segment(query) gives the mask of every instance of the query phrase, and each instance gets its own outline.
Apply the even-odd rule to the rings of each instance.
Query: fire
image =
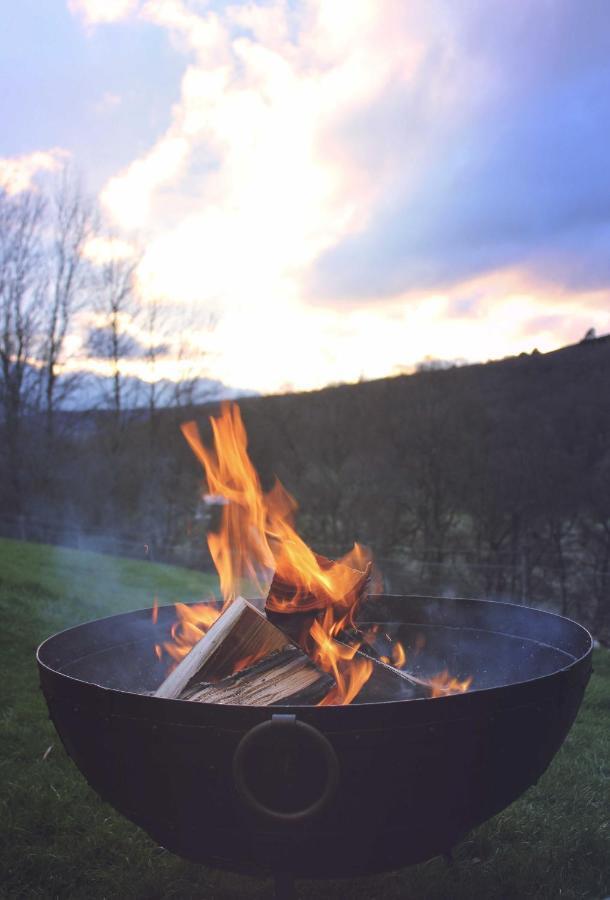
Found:
[[[472,682],[472,677],[468,677],[464,680],[460,680],[455,677],[451,676],[447,669],[428,680],[432,697],[438,697],[445,696],[456,693],[462,693],[468,691]]]
[[[213,448],[204,447],[195,422],[182,424],[182,432],[205,472],[208,494],[224,500],[219,531],[208,535],[208,546],[219,576],[223,602],[222,607],[208,603],[192,605],[176,604],[177,620],[172,627],[170,640],[154,647],[159,659],[164,649],[177,664],[189,652],[233,600],[253,587],[262,596],[267,596],[267,608],[277,612],[312,612],[312,622],[305,640],[305,648],[319,666],[333,676],[336,684],[320,705],[350,704],[371,676],[375,665],[365,654],[358,652],[363,642],[372,643],[375,627],[370,635],[361,635],[360,642],[346,644],[341,639],[342,633],[354,626],[353,617],[358,599],[371,577],[372,561],[370,551],[357,544],[340,560],[332,561],[318,555],[301,539],[293,526],[297,503],[277,479],[269,492],[265,493],[247,451],[247,436],[238,405],[224,404],[219,418],[210,418],[214,441]],[[430,681],[432,697],[469,689],[470,679],[461,682],[444,672]],[[397,641],[387,650],[392,656],[380,658],[399,669],[406,665],[406,654],[402,645]],[[249,665],[249,659],[240,660],[238,669]],[[156,600],[152,620],[158,620]]]
[[[400,669],[404,667],[407,659],[405,651],[401,643],[396,641],[392,649],[392,663],[395,667]]]
[[[204,603],[189,605],[182,603],[176,603],[175,608],[178,618],[171,628],[171,641],[166,641],[161,645],[155,645],[155,653],[160,659],[163,649],[177,663],[188,654],[192,648],[205,634],[220,615],[221,609],[211,603]],[[156,621],[155,607],[153,607],[153,621]]]
[[[235,599],[245,578],[249,578],[262,590],[261,576],[273,570],[275,565],[266,535],[267,519],[265,500],[258,476],[247,454],[247,437],[238,406],[225,404],[220,419],[210,418],[213,431],[215,450],[208,450],[202,443],[195,422],[188,422],[181,426],[183,434],[205,470],[209,493],[224,497],[228,502],[222,508],[220,532],[208,534],[209,549],[219,575],[222,594],[226,604]]]
[[[347,645],[334,639],[334,636],[340,632],[343,626],[346,616],[335,619],[333,609],[330,605],[325,611],[321,622],[315,619],[310,629],[310,634],[316,646],[314,658],[321,668],[331,673],[335,679],[336,687],[322,700],[320,705],[334,705],[349,704],[357,695],[362,687],[369,679],[373,670],[373,662],[364,656],[355,659],[360,644]]]
[[[359,645],[346,646],[334,638],[351,622],[360,587],[370,572],[370,553],[358,544],[337,563],[316,555],[299,536],[294,527],[295,500],[277,480],[270,492],[264,493],[258,476],[248,455],[246,432],[237,405],[224,404],[220,418],[211,419],[215,449],[207,449],[201,441],[196,424],[190,421],[182,426],[183,434],[205,470],[208,493],[226,498],[228,502],[223,506],[219,531],[208,535],[209,549],[218,572],[225,606],[233,601],[245,583],[255,584],[262,595],[266,594],[272,578],[293,587],[291,598],[269,597],[270,609],[324,610],[321,621],[314,621],[309,632],[312,655],[319,665],[335,677],[337,688],[323,702],[338,704],[350,703],[372,672],[372,663],[365,658],[355,658]],[[182,658],[205,631],[189,620],[182,611],[174,644],[164,645],[174,658]]]

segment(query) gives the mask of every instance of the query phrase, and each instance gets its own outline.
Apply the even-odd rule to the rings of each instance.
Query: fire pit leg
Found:
[[[275,900],[296,900],[297,896],[295,886],[294,879],[292,875],[285,873],[278,873],[274,875],[274,896]]]

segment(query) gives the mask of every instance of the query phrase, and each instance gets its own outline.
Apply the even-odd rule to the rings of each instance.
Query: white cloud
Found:
[[[54,148],[47,151],[37,151],[19,156],[0,158],[0,186],[10,194],[15,194],[33,188],[35,184],[35,177],[42,172],[52,172],[58,170],[65,162],[69,154],[66,150],[59,148]]]
[[[107,237],[99,235],[89,238],[83,247],[82,254],[88,260],[96,265],[102,265],[113,260],[122,260],[132,258],[136,253],[136,248],[134,244],[124,239],[113,237]]]
[[[189,141],[179,134],[168,134],[160,140],[146,156],[133,162],[125,172],[110,179],[101,194],[102,204],[111,214],[116,224],[125,229],[139,228],[148,224],[152,202],[155,192],[184,173],[190,150]]]
[[[78,16],[89,26],[120,21],[136,11],[140,4],[140,0],[68,0],[68,7],[71,13]]]
[[[194,58],[183,76],[180,102],[174,107],[171,126],[149,151],[108,182],[101,195],[104,206],[118,226],[148,230],[153,239],[144,267],[152,278],[152,269],[164,293],[174,292],[183,301],[207,295],[227,295],[227,303],[247,303],[248,294],[267,295],[267,305],[283,299],[273,293],[299,274],[320,252],[366,215],[370,197],[376,193],[379,183],[372,173],[359,172],[344,155],[329,153],[325,141],[338,114],[369,100],[398,69],[404,78],[416,67],[420,49],[403,37],[381,52],[380,41],[390,33],[394,16],[389,8],[381,17],[376,3],[366,0],[332,3],[333,12],[323,3],[306,3],[297,42],[292,39],[291,10],[286,2],[228,7],[224,15],[211,11],[197,15],[181,0],[149,0],[140,10],[141,17],[167,29]],[[179,195],[180,216],[169,226],[162,221]]]

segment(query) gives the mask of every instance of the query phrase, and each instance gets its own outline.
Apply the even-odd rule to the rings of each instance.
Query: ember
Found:
[[[212,604],[176,605],[178,619],[171,631],[172,640],[154,647],[158,657],[164,651],[177,663],[184,659],[243,590],[252,585],[261,597],[267,595],[266,609],[277,625],[282,618],[282,627],[329,677],[333,686],[320,701],[320,705],[343,705],[352,703],[372,676],[378,663],[386,664],[383,684],[406,665],[406,654],[398,641],[391,646],[388,656],[376,657],[369,652],[360,652],[366,637],[354,628],[354,614],[359,601],[367,594],[372,575],[372,558],[368,549],[358,544],[342,559],[333,561],[314,553],[296,532],[293,520],[298,504],[277,480],[270,492],[264,493],[247,451],[247,437],[237,404],[224,404],[220,418],[211,418],[214,440],[214,449],[204,447],[195,422],[182,425],[184,436],[204,468],[208,494],[223,499],[219,532],[208,535],[209,549],[218,572],[224,602],[221,609]],[[472,679],[459,680],[443,672],[429,683],[431,696],[439,696],[468,690]],[[234,675],[240,670],[235,666],[229,675]],[[295,634],[295,622],[301,634]]]

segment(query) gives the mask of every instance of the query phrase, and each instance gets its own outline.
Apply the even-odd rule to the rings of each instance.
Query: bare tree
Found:
[[[12,196],[5,190],[0,190],[0,397],[2,410],[6,459],[9,488],[9,501],[16,510],[21,503],[20,474],[21,470],[20,443],[23,411],[35,403],[37,372],[34,354],[39,325],[39,311],[44,288],[44,269],[42,263],[42,230],[45,202],[41,196],[32,192],[22,192]]]
[[[91,356],[108,361],[110,365],[112,386],[109,399],[109,406],[113,410],[116,423],[120,420],[124,405],[124,378],[122,370],[122,363],[126,358],[140,354],[128,329],[136,314],[134,294],[134,279],[138,258],[131,256],[126,258],[118,255],[108,259],[100,265],[97,277],[96,298],[95,306],[98,316],[98,324],[90,329],[87,341],[87,348]]]
[[[65,343],[74,314],[79,308],[83,300],[83,293],[90,281],[90,268],[83,256],[83,248],[93,229],[93,209],[91,203],[84,195],[72,172],[65,168],[53,195],[50,224],[51,228],[48,265],[49,269],[48,291],[44,313],[44,326],[41,345],[41,361],[43,365],[43,385],[47,432],[49,437],[53,437],[58,384],[58,366],[61,361]],[[72,382],[67,382],[64,390],[69,390]]]
[[[147,370],[147,404],[148,408],[151,443],[154,442],[157,419],[158,408],[168,405],[170,399],[170,385],[168,381],[160,376],[159,363],[172,353],[173,334],[174,330],[168,311],[160,299],[156,297],[147,302],[142,312],[145,341],[143,352]]]
[[[192,336],[193,329],[204,329],[210,333],[216,325],[216,317],[208,313],[198,322],[191,310],[187,316],[178,314],[158,298],[154,298],[144,304],[141,313],[143,332],[142,358],[146,361],[147,401],[150,422],[154,420],[158,409],[169,406],[182,407],[205,401],[205,381],[202,377],[203,361],[207,352],[199,348],[194,352]],[[161,363],[170,361],[174,364],[171,372],[161,375]]]

